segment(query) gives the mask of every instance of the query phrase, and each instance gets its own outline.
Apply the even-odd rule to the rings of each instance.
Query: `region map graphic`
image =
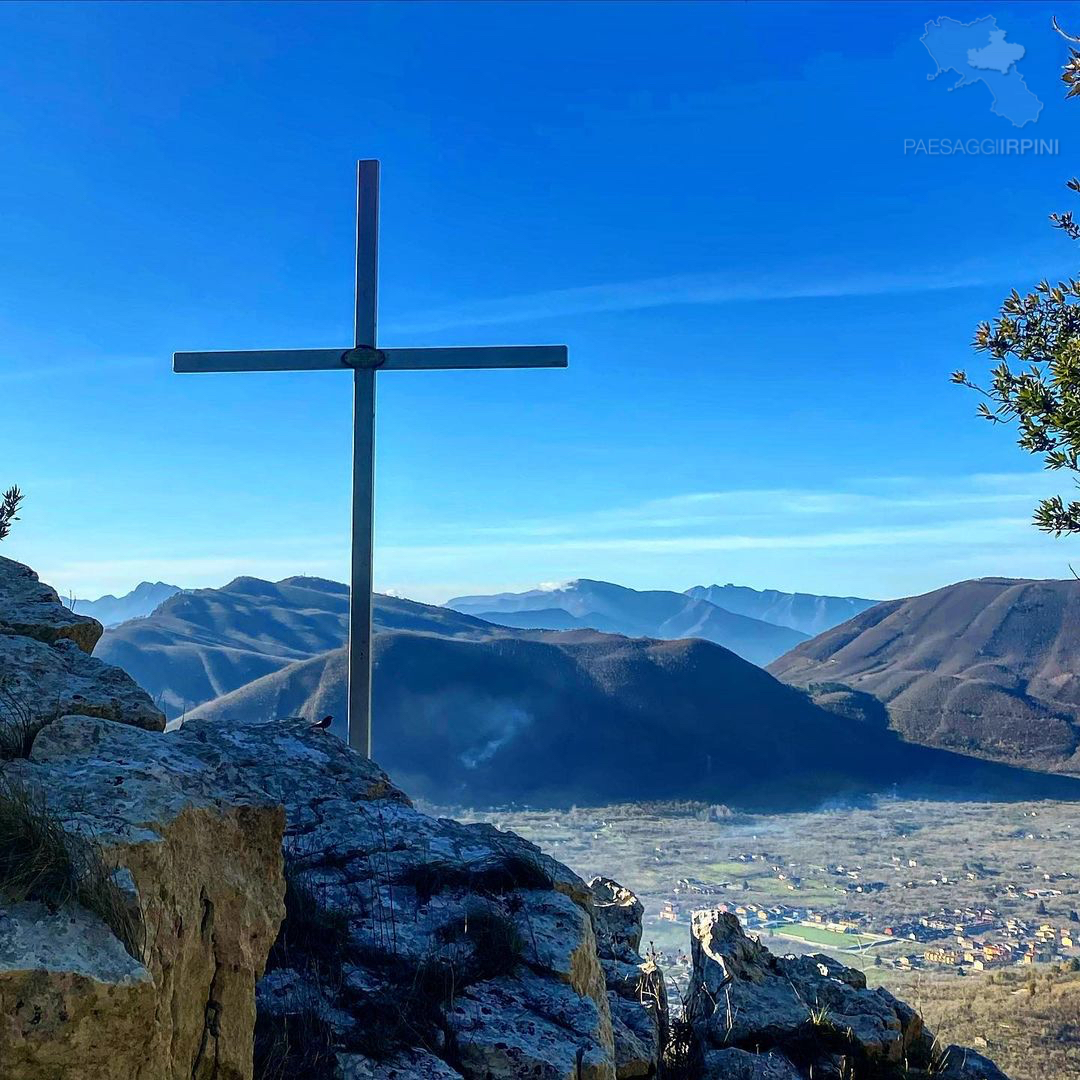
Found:
[[[992,95],[991,111],[1019,128],[1036,121],[1043,107],[1042,103],[1027,86],[1017,67],[1025,54],[1025,47],[1006,41],[1006,31],[999,29],[992,15],[965,24],[945,17],[927,23],[921,40],[937,66],[936,71],[927,78],[932,80],[951,71],[961,77],[949,90],[981,82]]]

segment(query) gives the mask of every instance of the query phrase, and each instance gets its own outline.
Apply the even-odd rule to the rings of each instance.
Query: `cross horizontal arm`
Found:
[[[502,368],[568,367],[567,347],[562,345],[542,345],[538,346],[505,346],[384,349],[386,360],[382,366],[382,370],[418,370]]]
[[[186,373],[338,370],[361,366],[376,366],[382,370],[424,370],[567,367],[567,347],[562,345],[506,346],[384,349],[374,353],[370,350],[329,349],[211,352],[179,352],[174,354],[174,372]]]
[[[345,367],[341,358],[349,349],[312,349],[308,350],[239,351],[225,352],[174,352],[173,366],[174,372],[191,373],[317,370],[339,370]]]

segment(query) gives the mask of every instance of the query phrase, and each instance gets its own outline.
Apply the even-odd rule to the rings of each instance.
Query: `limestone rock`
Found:
[[[692,928],[693,970],[686,1011],[706,1047],[777,1051],[804,1070],[816,1065],[818,1074],[826,1074],[841,1057],[852,1061],[861,1075],[876,1076],[875,1070],[899,1065],[905,1059],[920,1067],[930,1059],[930,1042],[916,1013],[883,989],[868,990],[862,973],[845,967],[826,955],[779,958],[744,934],[736,916],[711,910],[696,913]]]
[[[470,988],[454,1001],[449,1020],[464,1076],[470,1080],[511,1080],[525,1076],[537,1080],[615,1080],[612,1033],[606,998],[601,1009],[594,1000],[577,994],[570,986],[521,971],[509,977],[485,981]]]
[[[3,698],[0,702],[0,722],[12,722],[25,711],[27,722],[35,726],[61,715],[74,713],[113,720],[154,731],[164,731],[165,718],[146,693],[121,669],[105,664],[81,650],[73,640],[62,638],[49,645],[34,637],[0,634],[0,673],[3,677]]]
[[[157,731],[165,730],[165,718],[146,693],[125,673],[90,656],[103,630],[95,620],[69,612],[52,588],[42,583],[30,568],[0,557],[0,725],[27,739],[40,725],[66,713],[101,717]]]
[[[668,1033],[668,1004],[663,974],[652,959],[645,960],[638,954],[642,933],[643,906],[633,893],[612,879],[598,877],[591,880],[598,949],[604,974],[612,1020],[618,1080],[654,1076],[658,1072]]]
[[[856,1076],[863,1080],[893,1080],[897,1075],[944,1080],[1009,1080],[994,1064],[972,1050],[951,1046],[942,1054],[935,1054],[934,1040],[915,1011],[882,988],[868,989],[864,975],[823,954],[778,957],[744,933],[735,915],[703,910],[694,915],[691,940],[693,967],[685,1008],[706,1062],[703,1080],[799,1080],[819,1076]]]
[[[192,749],[197,740],[183,731],[167,737],[99,718],[68,715],[42,729],[34,741],[31,759],[7,762],[6,774],[43,792],[50,810],[72,830],[99,844],[106,860],[120,865],[146,934],[137,959],[129,958],[87,913],[62,911],[51,919],[21,917],[13,930],[0,934],[0,1047],[4,1080],[121,1080],[250,1080],[255,989],[282,918],[282,810],[249,785],[236,767],[220,761],[216,767]],[[95,1059],[102,1062],[100,1073],[88,1068]]]
[[[801,1075],[789,1061],[778,1054],[770,1053],[759,1054],[733,1048],[716,1050],[706,1053],[702,1080],[802,1080]]]
[[[194,720],[179,731],[212,776],[235,775],[284,806],[288,824],[285,845],[293,906],[258,993],[261,1037],[273,1037],[276,1027],[303,1008],[315,1015],[345,1077],[378,1067],[380,1080],[396,1069],[434,1068],[432,1055],[466,1080],[579,1080],[610,1080],[615,1080],[615,1048],[608,996],[593,927],[592,893],[581,879],[522,838],[486,825],[466,825],[421,814],[374,763],[353,753],[343,742],[299,720],[228,726]]]
[[[461,1074],[443,1061],[426,1051],[408,1050],[402,1052],[385,1062],[376,1062],[359,1055],[339,1055],[336,1080],[462,1080]]]
[[[613,956],[618,957],[627,952],[637,954],[641,944],[643,906],[632,892],[609,878],[595,877],[589,883],[592,894],[598,941]]]
[[[933,1074],[935,1080],[1008,1080],[1007,1076],[989,1059],[973,1050],[955,1045],[949,1045],[942,1054]]]
[[[657,1024],[653,1014],[638,1001],[629,1000],[609,991],[608,995],[613,1031],[617,1080],[630,1080],[641,1077],[650,1077],[656,1074],[660,1052]]]
[[[90,654],[103,632],[101,624],[89,617],[74,614],[62,604],[56,591],[39,580],[37,574],[25,565],[0,557],[0,634],[29,637],[48,644],[69,638],[85,653]]]
[[[96,1080],[127,1080],[145,1075],[139,1071],[141,1048],[154,1025],[158,998],[148,969],[129,955],[110,929],[95,915],[82,909],[50,910],[38,902],[4,906],[0,915],[0,1075],[6,1077],[92,1078]]]

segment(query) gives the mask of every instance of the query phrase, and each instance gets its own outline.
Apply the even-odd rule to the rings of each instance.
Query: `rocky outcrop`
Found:
[[[802,1075],[787,1059],[778,1054],[770,1052],[760,1053],[729,1048],[721,1050],[712,1050],[705,1053],[702,1074],[703,1080],[803,1080]]]
[[[5,844],[0,866],[0,1076],[14,1080],[249,1080],[255,1015],[254,990],[283,917],[282,832],[282,808],[246,782],[235,767],[193,751],[200,746],[194,735],[159,736],[165,718],[130,677],[88,655],[102,631],[95,621],[70,613],[28,567],[0,558],[0,749],[0,812]]]
[[[91,652],[103,633],[101,624],[90,618],[74,614],[61,603],[55,590],[39,580],[37,574],[25,565],[0,557],[0,634],[32,638],[47,644],[53,644],[61,640],[72,640],[85,654]]]
[[[281,842],[284,815],[229,764],[208,760],[196,738],[183,732],[167,738],[101,718],[67,716],[46,726],[35,738],[29,760],[9,761],[4,770],[7,784],[42,793],[44,809],[74,835],[92,843],[106,864],[120,868],[116,877],[136,930],[128,952],[98,914],[37,903],[7,909],[0,923],[0,1051],[5,1080],[241,1080],[252,1076],[251,1049],[255,1018],[254,991],[283,916]]]
[[[823,956],[777,958],[745,935],[734,916],[700,912],[693,925],[694,971],[683,1020],[670,1021],[664,977],[652,955],[641,957],[642,906],[633,893],[607,877],[589,884],[516,834],[424,815],[373,763],[303,720],[224,724],[199,719],[160,735],[161,714],[130,679],[89,656],[100,627],[67,611],[27,568],[0,559],[0,663],[9,668],[0,726],[18,734],[0,746],[0,1078],[14,1080],[621,1080],[679,1075],[680,1080],[799,1080],[826,1075],[881,1080],[932,1075],[949,1080],[1006,1080],[985,1057],[954,1046],[937,1056],[916,1014],[883,990],[868,990],[862,976]],[[28,856],[48,872],[17,896],[11,869]],[[66,887],[52,893],[39,882],[55,879]]]
[[[692,927],[692,977],[685,1004],[686,1014],[704,1053],[704,1080],[785,1080],[821,1076],[857,1077],[864,1080],[951,1076],[955,1080],[1006,1080],[1005,1076],[976,1052],[952,1046],[943,1054],[937,1051],[932,1037],[915,1011],[882,988],[868,989],[864,975],[824,955],[778,957],[744,933],[736,916],[718,911],[696,912]]]
[[[642,932],[643,905],[632,892],[609,878],[595,877],[590,883],[593,899],[594,922],[612,1020],[617,1074],[619,1078],[652,1077],[659,1071],[668,1033],[668,1005],[663,973],[652,958],[644,959],[639,955]]]
[[[21,564],[0,557],[0,728],[25,730],[28,739],[39,726],[66,713],[100,717],[156,731],[164,730],[165,717],[148,696],[124,671],[101,662],[90,655],[103,631],[101,625],[92,619],[71,613],[60,601],[55,591],[38,580],[36,573]]]
[[[593,894],[580,878],[521,838],[485,825],[466,825],[421,814],[375,764],[352,753],[342,742],[299,721],[228,728],[195,720],[181,730],[202,740],[206,755],[230,759],[252,783],[284,805],[288,823],[285,847],[289,883],[286,924],[258,993],[260,1020],[256,1054],[262,1060],[292,1056],[291,1075],[396,1077],[461,1076],[469,1080],[534,1077],[538,1080],[614,1080],[618,1074],[611,1008],[595,932]],[[306,1032],[304,1038],[289,1039],[290,1030]]]

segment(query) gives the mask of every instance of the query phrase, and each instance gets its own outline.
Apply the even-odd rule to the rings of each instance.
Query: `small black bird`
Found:
[[[328,714],[321,719],[312,723],[312,728],[315,729],[324,730],[330,727],[333,720],[333,716]]]

